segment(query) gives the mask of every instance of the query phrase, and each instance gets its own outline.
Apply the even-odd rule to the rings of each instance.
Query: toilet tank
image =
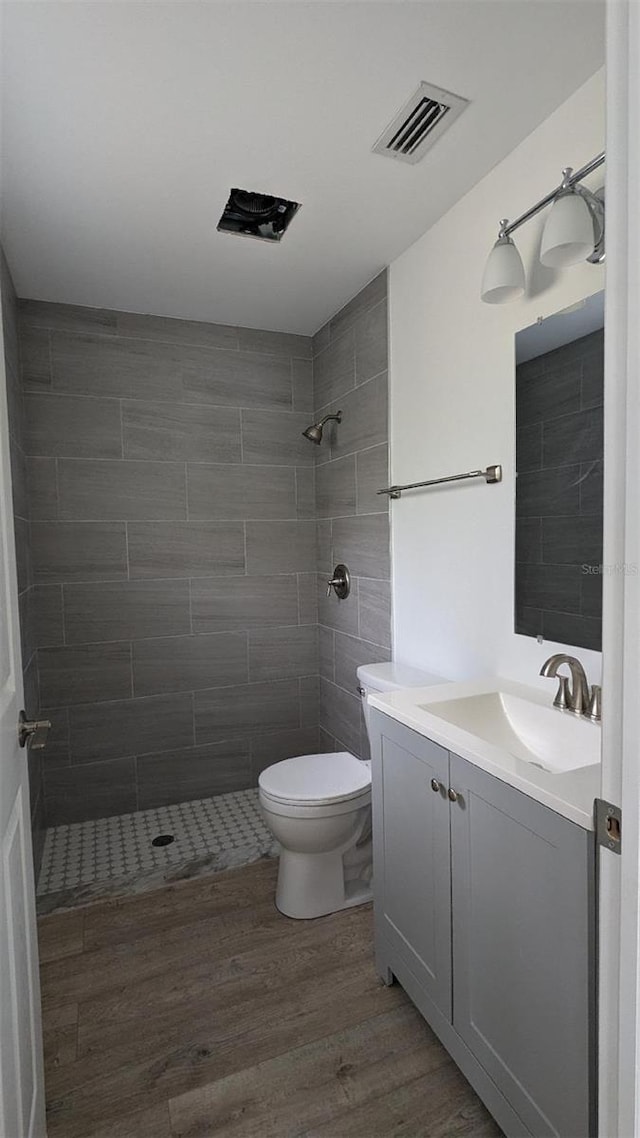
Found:
[[[362,700],[366,725],[369,733],[370,709],[366,698],[369,693],[397,690],[412,687],[420,687],[441,684],[447,682],[444,678],[435,674],[426,672],[411,666],[395,662],[377,663],[379,664],[361,665],[357,668],[358,685]]]

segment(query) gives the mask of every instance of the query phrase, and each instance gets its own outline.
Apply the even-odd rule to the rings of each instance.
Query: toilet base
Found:
[[[372,901],[371,881],[358,879],[345,881],[345,870],[342,850],[310,855],[282,850],[280,857],[275,903],[277,908],[283,915],[296,919],[312,919]]]

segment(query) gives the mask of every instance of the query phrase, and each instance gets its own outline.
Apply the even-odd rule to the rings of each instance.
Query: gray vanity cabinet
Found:
[[[451,871],[448,811],[440,793],[433,793],[432,783],[444,788],[447,784],[449,759],[447,751],[426,739],[420,739],[421,747],[407,747],[405,738],[399,739],[386,735],[384,743],[384,761],[376,765],[379,793],[374,792],[374,802],[384,802],[384,808],[375,821],[378,849],[385,851],[378,858],[375,872],[383,878],[379,885],[385,900],[377,915],[396,951],[417,978],[431,1001],[447,1018],[451,1018]]]
[[[377,966],[386,983],[396,976],[510,1138],[587,1138],[594,1134],[595,974],[595,859],[593,834],[381,713],[373,712],[374,883]]]

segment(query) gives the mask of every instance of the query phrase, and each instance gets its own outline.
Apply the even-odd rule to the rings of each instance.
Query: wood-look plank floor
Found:
[[[42,918],[39,923],[49,1138],[382,1138],[499,1138],[501,1132],[399,986],[383,987],[372,963],[372,915],[369,905],[305,923],[286,919],[273,906],[276,863],[263,862],[237,870]]]

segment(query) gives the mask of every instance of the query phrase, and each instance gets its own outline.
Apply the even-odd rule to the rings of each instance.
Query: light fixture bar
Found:
[[[520,216],[500,230],[500,236],[509,236],[516,230],[548,205],[552,203],[563,189],[570,188],[604,164],[605,160],[605,151],[604,150],[578,170],[574,172],[562,183]]]

